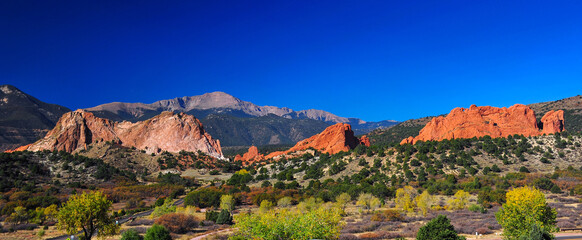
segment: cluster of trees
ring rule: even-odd
[[[267,201],[261,204],[261,211],[258,213],[242,213],[235,216],[235,227],[239,230],[238,235],[231,239],[274,239],[338,239],[342,225],[341,220],[343,211],[338,207],[331,204],[320,204],[311,199],[311,203],[299,204],[304,206],[296,209],[282,208],[274,208],[270,207]]]

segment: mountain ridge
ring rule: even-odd
[[[105,111],[117,114],[122,113],[127,113],[137,119],[143,116],[148,111],[172,111],[187,112],[195,110],[222,109],[228,109],[239,110],[248,115],[256,117],[272,114],[289,119],[302,119],[307,118],[326,122],[335,123],[363,124],[370,123],[379,123],[377,122],[369,122],[356,118],[351,118],[341,117],[323,110],[313,109],[309,109],[296,111],[287,107],[266,106],[260,106],[250,102],[242,100],[224,92],[218,91],[195,96],[187,96],[157,101],[150,104],[142,103],[134,103],[116,102],[108,103],[89,108],[84,109],[91,112],[100,112]],[[390,123],[397,123],[397,121],[391,120],[385,120],[379,122]],[[125,119],[131,121],[135,119]]]
[[[71,110],[67,108],[56,104],[45,103],[30,95],[11,85],[0,85],[0,151],[11,149],[34,142],[45,135],[48,131],[54,127],[56,123],[63,114]]]
[[[169,111],[182,112],[193,115],[199,119],[207,126],[216,126],[208,129],[209,133],[222,139],[225,146],[244,146],[268,144],[293,144],[301,140],[298,136],[304,137],[313,135],[336,123],[346,123],[351,125],[356,135],[365,134],[376,128],[384,128],[399,123],[390,119],[378,122],[369,122],[356,118],[341,117],[323,110],[311,109],[295,111],[287,107],[259,106],[251,102],[244,101],[224,92],[213,92],[195,96],[189,96],[157,101],[151,104],[114,102],[84,109],[100,117],[118,121],[126,120],[131,122],[140,121],[153,117],[163,111]],[[285,130],[289,127],[281,128],[282,124],[289,124],[296,126],[293,131]],[[237,128],[222,123],[229,121],[235,123],[245,123],[248,125],[236,124]],[[288,133],[266,136],[267,132],[280,132],[282,131]],[[258,128],[258,124],[263,124],[264,131],[252,132]],[[281,138],[268,141],[255,139],[264,139],[268,137]],[[240,135],[233,136],[226,134],[234,132]]]

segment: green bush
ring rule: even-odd
[[[473,204],[469,206],[468,210],[475,212],[479,212],[485,214],[483,213],[487,213],[487,209],[480,205],[476,204]]]
[[[220,197],[222,196],[222,192],[215,188],[204,188],[189,193],[184,200],[184,204],[187,206],[196,206],[201,208],[205,208],[213,206],[215,207],[219,207],[220,201]]]
[[[209,221],[216,222],[218,218],[219,212],[213,211],[207,211],[205,214],[205,219]]]
[[[160,205],[162,206],[155,207],[153,212],[151,214],[152,217],[157,217],[162,216],[166,214],[172,213],[176,211],[176,206],[173,205],[173,203],[172,199],[168,197],[168,198],[165,199],[164,204]]]
[[[133,229],[130,229],[126,231],[122,234],[121,240],[142,240],[144,239],[143,236],[139,235],[137,231]]]
[[[467,238],[458,235],[454,228],[450,223],[449,219],[445,215],[440,215],[430,221],[424,226],[419,229],[416,239],[419,240],[431,240],[435,239],[444,240],[463,240]]]
[[[172,239],[170,233],[165,227],[160,225],[155,224],[147,230],[144,240],[170,240]]]
[[[216,223],[219,224],[230,224],[234,223],[231,221],[233,220],[232,216],[228,210],[222,210],[218,215],[217,220],[216,218]]]

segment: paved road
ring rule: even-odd
[[[577,234],[579,235],[562,236],[556,236],[556,240],[563,240],[578,239],[582,239],[582,234]]]
[[[127,222],[131,219],[135,219],[140,217],[144,217],[150,215],[153,211],[153,209],[147,211],[136,213],[132,215],[123,217],[122,218],[118,220],[119,224],[123,224]],[[69,235],[62,235],[57,237],[51,238],[46,239],[48,240],[65,240],[71,236]],[[175,201],[173,205],[178,206],[183,204],[184,203],[184,199],[179,199]],[[83,234],[80,230],[76,235],[76,237]],[[77,239],[79,238],[74,238]]]

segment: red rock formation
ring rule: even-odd
[[[368,147],[370,146],[370,142],[369,138],[365,135],[363,135],[359,140],[359,144],[364,145]]]
[[[220,143],[205,132],[199,120],[190,115],[181,113],[175,114],[170,112],[166,112],[145,121],[133,123],[129,122],[116,122],[96,117],[92,113],[81,110],[77,110],[63,115],[55,127],[42,139],[30,145],[27,149],[31,151],[50,150],[61,150],[69,152],[85,148],[89,144],[102,141],[113,141],[127,147],[135,147],[150,153],[161,151],[178,152],[182,150],[194,152],[199,150],[211,156],[219,158],[223,157]]]
[[[12,150],[7,150],[3,152],[5,153],[10,153],[14,152],[23,151],[27,150],[28,148],[31,144],[29,144],[27,145],[21,146],[17,148]]]
[[[548,112],[542,117],[541,121],[543,124],[542,134],[549,134],[557,132],[560,132],[564,130],[564,110],[560,110],[556,111],[552,110]]]
[[[307,139],[300,141],[293,147],[286,151],[273,152],[265,157],[267,159],[286,154],[297,151],[313,148],[325,153],[335,154],[341,151],[348,151],[356,147],[360,143],[359,139],[355,137],[350,125],[343,123],[338,123],[327,128],[322,132]]]
[[[540,131],[537,125],[535,114],[529,107],[521,104],[517,104],[509,108],[499,108],[487,106],[479,107],[472,105],[469,109],[461,108],[455,108],[445,117],[435,117],[422,129],[417,137],[410,137],[402,141],[401,144],[410,143],[415,143],[419,141],[438,140],[458,138],[464,138],[481,137],[487,135],[494,137],[505,137],[516,134],[527,136],[534,136],[541,135],[545,133],[553,133],[563,131],[563,111],[558,111],[554,113],[549,113],[545,115],[544,131]]]
[[[244,165],[247,165],[252,163],[258,161],[264,160],[264,156],[263,154],[259,154],[258,149],[257,147],[253,146],[252,146],[248,149],[247,153],[243,154],[243,156],[237,155],[234,160],[237,161],[242,161]]]

